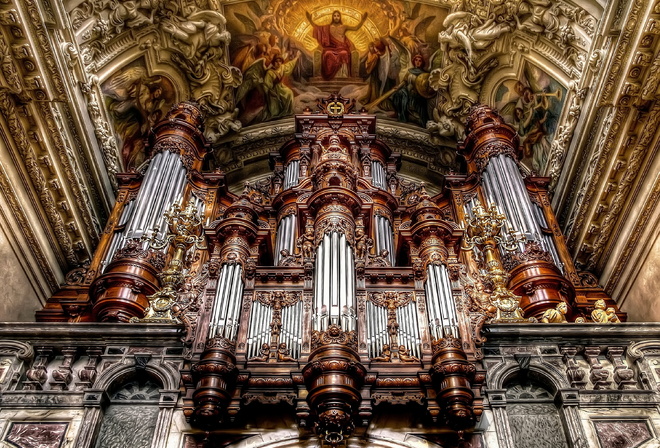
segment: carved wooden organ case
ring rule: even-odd
[[[607,298],[591,279],[583,280],[574,268],[548,200],[547,179],[521,176],[517,163],[519,147],[515,131],[488,107],[474,108],[466,125],[467,138],[459,150],[467,162],[467,175],[449,174],[441,194],[430,198],[423,185],[404,180],[397,173],[401,156],[377,139],[375,116],[353,112],[351,102],[336,95],[320,102],[318,110],[295,116],[295,138],[271,155],[272,176],[264,181],[246,184],[241,195],[229,193],[223,172],[200,172],[208,147],[203,137],[203,118],[194,104],[180,103],[149,135],[152,158],[144,171],[120,174],[117,201],[91,265],[70,273],[64,286],[37,315],[43,321],[159,322],[185,326],[183,341],[187,368],[181,372],[185,414],[193,425],[209,430],[235,421],[250,403],[289,403],[302,428],[312,429],[330,445],[337,445],[358,427],[367,424],[374,409],[383,404],[416,404],[426,410],[428,424],[446,426],[460,433],[473,427],[482,413],[480,351],[482,325],[501,316],[492,302],[493,287],[483,247],[467,250],[464,239],[479,240],[470,223],[479,204],[495,203],[506,217],[505,229],[511,251],[496,247],[489,255],[508,270],[509,288],[520,297],[520,317],[527,322],[562,302],[569,306],[568,317],[588,314],[596,298]]]

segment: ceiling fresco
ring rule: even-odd
[[[425,126],[435,105],[436,92],[429,85],[429,73],[440,57],[438,34],[442,29],[448,9],[419,3],[382,0],[373,2],[347,1],[330,5],[320,1],[301,2],[273,0],[264,4],[253,1],[224,5],[223,10],[232,39],[230,46],[231,63],[243,71],[244,79],[236,97],[243,125],[281,118],[314,106],[317,98],[336,92],[356,100],[358,109],[363,108],[382,117]]]
[[[117,140],[120,147],[122,161],[126,167],[137,167],[147,160],[149,156],[146,151],[144,138],[151,127],[163,119],[168,110],[175,104],[176,93],[172,82],[165,76],[159,75],[149,76],[143,60],[137,60],[119,70],[103,83],[101,87],[104,95],[107,109],[114,124]]]
[[[550,154],[553,139],[565,100],[566,90],[558,81],[541,69],[530,64],[526,63],[519,79],[506,80],[496,89],[495,105],[506,120],[515,127],[520,137],[523,157],[522,161],[533,170],[538,173],[544,172]]]
[[[559,172],[567,145],[555,142],[558,128],[571,134],[575,123],[567,123],[563,106],[576,97],[578,83],[587,66],[587,52],[597,25],[593,4],[587,8],[546,0],[447,0],[441,1],[361,0],[255,0],[222,2],[214,0],[144,0],[127,2],[86,0],[70,5],[70,16],[86,69],[99,84],[107,118],[114,128],[115,142],[106,142],[104,152],[118,155],[121,166],[109,167],[110,173],[136,166],[148,158],[142,143],[146,131],[176,100],[195,99],[206,114],[206,135],[214,149],[214,166],[232,172],[254,158],[266,158],[274,144],[280,144],[291,136],[292,126],[286,119],[309,108],[314,111],[317,100],[336,92],[356,102],[356,109],[377,115],[383,140],[398,147],[404,158],[423,168],[410,170],[444,173],[458,168],[458,161],[448,156],[463,135],[463,122],[471,106],[484,101],[498,107],[523,136],[525,155],[523,162],[529,170],[554,176]],[[543,55],[532,50],[541,47]]]

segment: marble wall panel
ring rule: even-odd
[[[601,448],[634,448],[651,439],[652,435],[647,421],[605,421],[594,421],[594,425]]]
[[[21,448],[59,448],[62,444],[67,429],[68,423],[55,423],[27,422],[23,423],[17,422],[12,422],[9,431],[4,439],[12,445]]]

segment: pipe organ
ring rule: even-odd
[[[368,422],[376,406],[370,397],[405,397],[413,390],[425,397],[426,424],[449,428],[461,435],[478,423],[482,410],[481,328],[486,325],[556,319],[562,305],[568,320],[590,321],[596,300],[612,301],[596,285],[581,284],[548,201],[547,179],[531,176],[523,178],[517,164],[520,149],[516,131],[485,105],[472,108],[459,154],[467,161],[467,173],[446,175],[440,194],[430,197],[423,184],[404,182],[397,176],[402,156],[377,138],[375,116],[353,112],[354,103],[337,95],[319,101],[318,110],[296,116],[294,138],[270,155],[274,174],[268,182],[247,183],[239,196],[228,191],[223,172],[202,172],[202,162],[208,150],[199,109],[193,103],[178,104],[150,134],[151,159],[143,171],[119,175],[117,201],[91,265],[62,288],[37,316],[44,321],[153,322],[153,310],[166,305],[172,316],[161,322],[183,328],[184,361],[181,376],[186,393],[183,399],[184,413],[192,425],[211,432],[241,416],[245,395],[270,397],[285,390],[301,428],[312,430],[326,443],[335,447]]]

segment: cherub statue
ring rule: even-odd
[[[260,355],[249,359],[250,362],[267,362],[269,357],[270,351],[270,347],[268,343],[263,343],[260,350]]]
[[[621,323],[621,322],[615,311],[616,310],[612,307],[608,307],[605,311],[608,319],[608,322],[613,323]]]
[[[416,357],[410,354],[408,349],[403,345],[400,345],[398,351],[399,355],[399,359],[403,362],[420,362],[419,358]]]
[[[594,309],[591,314],[591,317],[594,323],[609,323],[609,318],[606,311],[606,302],[602,299],[598,299],[594,304]]]
[[[296,359],[290,356],[290,351],[286,347],[286,343],[280,343],[278,349],[277,353],[277,357],[278,361],[289,362],[294,362],[297,360]]]
[[[300,260],[301,256],[298,254],[291,254],[288,249],[282,249],[280,252],[281,255],[279,263],[280,266],[296,266],[300,265]]]
[[[390,347],[388,344],[384,344],[383,347],[382,351],[380,356],[373,358],[372,357],[372,361],[381,362],[391,362],[391,352]]]
[[[384,249],[377,255],[369,255],[370,259],[369,266],[382,267],[387,267],[391,265],[389,258],[389,250]]]
[[[567,304],[564,302],[562,302],[557,305],[555,309],[549,309],[545,311],[541,318],[541,323],[567,323],[565,315],[568,310]]]
[[[367,251],[367,246],[366,242],[367,238],[364,231],[363,227],[357,227],[355,237],[355,256],[356,260],[364,259]]]

